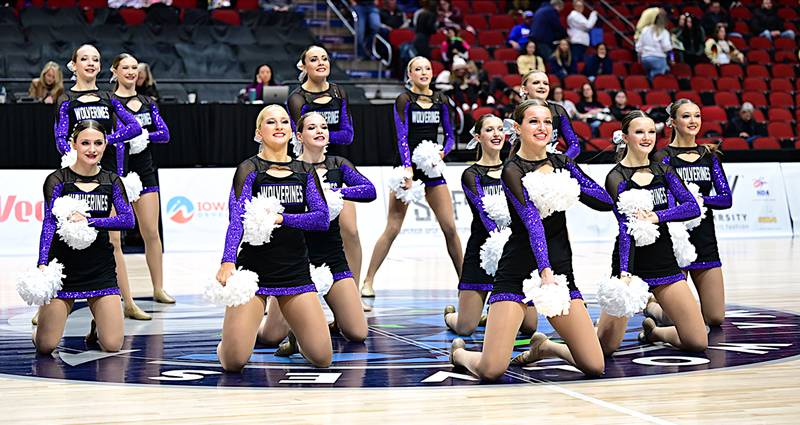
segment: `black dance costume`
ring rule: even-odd
[[[547,102],[553,118],[553,138],[551,143],[553,146],[557,145],[559,130],[566,143],[567,148],[564,154],[570,158],[575,159],[580,154],[581,150],[580,140],[573,128],[568,114],[563,106],[551,102]]]
[[[306,90],[301,86],[294,90],[287,100],[287,107],[290,117],[292,130],[296,132],[296,124],[303,115],[309,112],[316,112],[322,115],[328,125],[330,143],[336,145],[348,145],[352,143],[354,134],[351,116],[348,107],[348,98],[344,89],[330,82],[328,89],[321,92],[311,92]],[[325,97],[330,97],[330,101],[326,103],[317,103],[316,100]]]
[[[489,176],[488,172],[501,170],[503,164],[488,166],[473,164],[463,172],[461,183],[473,217],[471,226],[471,230],[464,256],[461,275],[458,286],[458,290],[492,291],[494,277],[488,274],[481,266],[480,249],[489,237],[489,233],[500,228],[497,224],[484,210],[483,199],[486,195],[504,195],[500,179]]]
[[[718,155],[703,146],[687,147],[681,147],[667,146],[656,154],[656,160],[672,166],[685,183],[695,183],[699,188],[705,205],[708,209],[705,216],[696,228],[689,230],[690,241],[697,251],[697,259],[684,269],[709,269],[721,266],[714,223],[713,209],[721,210],[730,208],[732,204],[732,194]],[[695,152],[700,157],[694,161],[687,161],[682,159],[677,155]],[[712,188],[716,194],[711,195]]]
[[[574,161],[564,154],[548,154],[546,159],[530,161],[517,156],[507,161],[503,168],[502,183],[509,206],[512,233],[503,250],[495,277],[493,292],[488,302],[509,301],[522,302],[525,297],[522,290],[524,280],[528,279],[533,271],[551,268],[554,275],[566,275],[571,299],[583,299],[575,283],[572,265],[572,254],[567,227],[565,211],[556,211],[546,218],[542,219],[536,206],[523,186],[522,179],[527,173],[533,172],[545,165],[550,165],[555,170],[565,170],[577,181],[580,187],[579,201],[591,208],[600,211],[608,211],[612,210],[611,199],[606,191],[583,172]]]
[[[614,201],[614,212],[619,224],[619,230],[612,258],[612,276],[619,276],[621,272],[628,272],[641,278],[651,287],[675,283],[685,279],[674,255],[672,243],[667,223],[692,219],[700,215],[699,207],[693,196],[672,167],[652,161],[649,165],[638,167],[628,167],[618,163],[609,173],[606,179],[606,188]],[[616,204],[621,193],[633,189],[642,189],[650,192],[654,206],[653,210],[659,219],[658,225],[659,235],[655,242],[649,245],[637,247],[634,238],[627,233],[628,218],[619,212]],[[654,177],[648,185],[639,185],[632,178],[637,171],[642,169],[648,170]]]
[[[141,127],[133,115],[116,99],[112,98],[109,94],[96,89],[84,91],[76,91],[69,89],[59,100],[58,113],[54,129],[56,146],[61,156],[71,150],[69,138],[77,123],[86,120],[94,120],[99,122],[105,129],[108,145],[114,148],[112,152],[107,151],[101,161],[101,167],[106,170],[112,171],[121,177],[126,175],[129,146],[124,142],[141,134]],[[86,95],[98,97],[97,100],[83,102],[78,99]]]
[[[55,258],[64,265],[64,277],[62,289],[57,293],[57,298],[66,299],[80,299],[120,294],[115,269],[116,265],[108,231],[132,229],[135,221],[132,209],[128,202],[125,189],[121,180],[117,175],[103,169],[95,176],[81,176],[69,168],[64,168],[49,174],[44,185],[44,215],[40,240],[39,265],[46,265]],[[87,201],[90,215],[87,219],[90,226],[98,230],[97,239],[88,247],[79,251],[70,247],[58,237],[54,237],[57,225],[52,209],[56,199],[62,197],[69,197]],[[80,183],[98,186],[90,191],[85,191],[79,188]],[[116,216],[110,217],[112,206],[116,212]]]
[[[376,193],[374,185],[364,176],[358,172],[351,162],[342,157],[334,156],[327,156],[324,161],[312,165],[313,167],[326,170],[323,184],[328,184],[332,190],[340,192],[344,200],[358,202],[369,202],[376,199]],[[344,279],[354,277],[348,265],[340,232],[339,216],[330,223],[328,230],[324,232],[314,231],[305,232],[305,236],[309,252],[309,258],[312,265],[319,266],[326,264],[332,272],[334,282]]]
[[[443,128],[445,138],[443,151],[446,156],[455,146],[455,137],[452,125],[453,119],[451,108],[451,101],[441,92],[435,91],[430,96],[417,94],[408,89],[398,96],[395,103],[394,112],[398,149],[402,166],[413,168],[413,179],[422,181],[426,187],[436,186],[447,183],[443,176],[433,178],[429,177],[415,166],[411,160],[414,149],[423,141],[427,140],[437,143],[439,125]],[[419,103],[419,97],[430,98],[432,106],[424,109]]]
[[[310,277],[308,254],[304,231],[326,231],[329,226],[328,210],[316,171],[312,166],[299,161],[273,162],[254,156],[244,161],[237,167],[229,199],[230,218],[222,262],[230,262],[256,273],[259,278],[259,295],[278,296],[317,291]],[[243,234],[243,216],[246,201],[260,195],[276,197],[285,209],[283,215],[283,223],[272,232],[270,243],[255,246],[245,242],[240,245]],[[269,169],[292,171],[287,176],[279,177],[268,174]]]
[[[161,116],[158,107],[152,99],[146,96],[140,94],[128,97],[122,97],[115,94],[112,97],[117,100],[124,106],[126,110],[132,114],[139,123],[143,130],[148,131],[148,139],[150,143],[155,143],[164,144],[168,142],[170,137],[169,130]],[[137,173],[141,179],[143,188],[141,194],[153,192],[159,192],[159,187],[156,167],[152,157],[152,153],[148,146],[142,151],[136,154],[130,154],[128,162],[128,171]],[[138,111],[134,111],[128,108],[128,103],[134,99],[140,100],[141,106]]]

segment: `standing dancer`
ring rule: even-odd
[[[108,231],[134,228],[134,217],[121,179],[109,170],[101,169],[98,165],[107,147],[105,127],[95,120],[83,120],[77,124],[68,141],[69,147],[76,152],[76,163],[51,173],[44,182],[44,202],[45,208],[40,243],[38,264],[41,269],[55,259],[64,264],[62,288],[50,302],[40,307],[38,325],[33,332],[33,341],[37,351],[42,354],[50,354],[57,346],[63,335],[67,318],[75,299],[87,299],[93,317],[92,330],[86,342],[96,340],[104,351],[116,352],[121,348],[124,335],[120,301],[115,272],[113,249],[109,241]],[[91,244],[82,249],[75,249],[60,237],[55,237],[57,222],[53,209],[56,199],[67,197],[83,201],[89,206],[88,216],[74,211],[67,219],[71,222],[87,221],[89,227],[97,230],[97,236]]]
[[[158,230],[159,214],[159,187],[157,173],[150,149],[147,145],[151,143],[167,143],[170,137],[169,130],[159,112],[158,108],[153,100],[136,92],[136,83],[138,76],[138,61],[130,54],[124,53],[117,56],[112,63],[111,69],[117,85],[113,98],[119,101],[136,119],[142,127],[142,135],[130,141],[130,153],[127,171],[137,173],[141,180],[143,188],[139,198],[133,205],[145,246],[145,255],[153,287],[153,297],[156,302],[171,304],[176,302],[163,288],[163,261],[162,244]],[[125,305],[135,305],[133,300],[121,245],[121,234],[113,231],[111,238],[115,251],[118,278]]]
[[[619,161],[606,178],[606,188],[615,202],[614,212],[619,223],[619,230],[612,258],[612,274],[629,283],[634,274],[646,282],[665,312],[674,322],[674,326],[658,327],[652,318],[646,318],[642,325],[644,330],[640,338],[647,342],[659,341],[669,343],[677,348],[688,351],[703,351],[707,346],[707,334],[701,313],[675,257],[667,222],[688,220],[700,216],[700,209],[694,197],[671,166],[650,160],[649,156],[655,146],[657,137],[654,121],[642,111],[634,111],[627,114],[622,122],[621,134],[615,136],[614,143],[623,148],[618,155]],[[620,346],[626,330],[628,318],[624,317],[614,317],[603,311],[597,325],[597,332],[605,354],[610,355]],[[634,218],[623,213],[617,203],[626,191],[645,190],[647,198],[652,198],[652,211],[638,211]],[[647,241],[635,231],[641,221],[657,224],[656,239]]]
[[[366,339],[368,331],[366,319],[363,312],[357,286],[347,263],[339,229],[339,216],[331,219],[329,229],[324,232],[314,231],[304,232],[311,265],[316,268],[328,266],[332,275],[330,288],[316,288],[322,294],[334,314],[334,325],[348,341],[361,342]],[[313,112],[303,115],[297,122],[297,130],[296,135],[302,144],[302,152],[298,159],[315,167],[324,185],[328,185],[332,191],[339,192],[344,200],[359,202],[370,202],[376,198],[375,188],[371,182],[356,170],[352,163],[343,157],[326,155],[325,150],[328,144],[328,135],[327,124],[324,117],[318,113]],[[268,313],[259,332],[258,340],[268,346],[276,345],[288,335],[289,328],[275,302],[269,302]],[[280,354],[288,355],[294,353],[294,348],[290,344]],[[329,194],[332,198],[336,194]]]
[[[328,125],[330,145],[350,145],[353,141],[354,131],[346,91],[341,87],[328,81],[331,65],[327,51],[320,46],[310,46],[301,55],[297,65],[301,73],[299,77],[301,84],[288,98],[287,104],[292,122],[292,130],[296,131],[296,124],[306,112],[318,112],[324,117]],[[357,225],[355,204],[347,200],[340,216],[341,233],[347,260],[356,282],[359,282],[362,265],[362,250]],[[294,144],[295,157],[299,155],[300,145]]]
[[[405,188],[411,188],[412,180],[420,180],[424,183],[426,199],[434,213],[446,240],[447,250],[457,274],[461,276],[461,268],[463,260],[461,244],[456,229],[451,195],[443,177],[430,178],[412,163],[411,154],[423,140],[436,142],[440,125],[444,132],[445,141],[441,157],[443,158],[455,147],[455,141],[449,99],[442,93],[431,89],[432,70],[430,61],[423,57],[415,57],[408,63],[407,72],[411,87],[397,97],[395,104],[394,113],[398,147],[402,165],[405,169]],[[408,208],[407,204],[399,200],[392,193],[389,197],[389,209],[386,228],[375,244],[361,293],[364,297],[374,297],[373,282],[379,268],[385,259],[394,240],[399,233]]]
[[[289,115],[281,105],[269,105],[261,110],[257,118],[255,137],[263,146],[258,154],[245,160],[237,167],[230,195],[230,217],[222,263],[216,277],[223,286],[238,266],[257,274],[259,288],[253,298],[241,305],[226,308],[221,341],[217,349],[218,357],[225,371],[240,371],[246,364],[254,347],[268,296],[275,296],[281,312],[296,337],[303,355],[316,367],[326,367],[331,363],[332,349],[327,323],[309,272],[309,260],[303,231],[326,231],[329,225],[328,210],[315,169],[288,156],[287,146],[291,136],[291,125]],[[245,209],[246,203],[259,195],[277,198],[284,209],[284,213],[276,215],[275,228],[268,243],[258,245],[242,242]]]
[[[568,312],[548,319],[557,332],[567,342],[566,346],[551,341],[544,335],[537,332],[531,340],[531,349],[514,359],[518,363],[525,364],[553,355],[563,358],[588,375],[601,375],[604,370],[604,358],[590,318],[574,280],[571,248],[567,231],[565,208],[579,201],[596,210],[607,211],[611,209],[611,200],[605,190],[590,178],[567,156],[547,152],[547,147],[551,140],[553,124],[551,112],[547,104],[539,100],[528,100],[519,105],[513,114],[520,140],[512,149],[510,158],[503,167],[502,182],[511,215],[511,235],[503,250],[495,277],[493,291],[488,301],[490,305],[482,353],[467,351],[463,340],[457,337],[452,343],[451,360],[454,365],[463,366],[482,379],[496,380],[506,371],[517,334],[526,312],[523,280],[539,276],[543,286],[556,284],[556,275],[564,275],[570,298]],[[531,187],[522,181],[531,178],[557,178],[556,172],[568,180],[569,188],[578,189],[578,193],[568,194],[566,185],[552,185],[542,184],[536,188],[541,196],[530,193]],[[558,198],[560,208],[549,202],[531,199]]]
[[[697,226],[689,231],[691,244],[696,248],[697,259],[686,267],[697,289],[704,319],[709,326],[720,326],[724,320],[725,310],[723,276],[715,231],[713,210],[729,209],[732,204],[732,194],[715,145],[696,145],[696,138],[701,129],[702,119],[699,106],[687,99],[679,99],[668,108],[672,130],[672,139],[670,144],[656,154],[655,159],[673,167],[686,184],[693,183],[697,185],[704,205],[709,209]],[[658,304],[651,303],[646,312],[660,322],[664,319]],[[713,188],[715,195],[710,195]]]
[[[73,53],[71,61],[66,67],[75,73],[76,81],[75,86],[68,90],[60,100],[54,131],[56,146],[60,154],[67,154],[70,150],[68,135],[78,122],[89,119],[99,122],[106,130],[109,150],[102,158],[101,168],[114,172],[122,178],[125,174],[129,146],[124,142],[142,134],[140,124],[121,102],[107,94],[99,91],[96,84],[96,78],[101,69],[100,54],[94,46],[86,44],[79,47]],[[126,276],[121,274],[124,280],[121,289],[126,293],[124,309],[125,316],[139,320],[150,320],[149,316],[135,304],[129,294]],[[124,262],[118,260],[117,265],[122,264],[124,269]]]
[[[537,99],[545,102],[550,110],[553,117],[553,139],[549,149],[551,152],[555,152],[559,134],[563,137],[567,147],[565,154],[574,160],[581,151],[581,146],[579,138],[573,129],[569,115],[561,105],[547,101],[550,91],[550,84],[548,76],[545,72],[535,70],[529,72],[523,76],[522,85],[522,91],[523,99]]]

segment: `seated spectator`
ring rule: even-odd
[[[248,85],[240,91],[239,96],[240,100],[244,102],[263,101],[263,87],[276,85],[272,79],[272,71],[271,66],[265,63],[258,66],[255,71],[253,82]]]
[[[470,45],[458,35],[455,29],[451,27],[445,27],[444,32],[447,38],[442,42],[440,47],[442,60],[446,65],[450,65],[454,57],[459,56],[468,61]]]
[[[767,135],[765,124],[756,122],[753,115],[754,107],[751,103],[745,101],[742,105],[737,115],[730,120],[724,131],[724,137],[742,137],[750,143],[758,137],[763,137]]]
[[[467,111],[477,108],[479,98],[480,82],[477,75],[470,72],[470,68],[467,63],[463,58],[456,56],[453,61],[451,71],[445,70],[438,75],[435,81],[435,88],[443,92],[451,98],[457,106]]]
[[[627,96],[625,91],[621,90],[615,93],[613,98],[611,107],[609,109],[611,114],[616,120],[621,121],[626,114],[636,109],[636,108],[627,104]]]
[[[523,14],[523,22],[514,26],[508,36],[508,45],[518,50],[522,50],[529,38],[531,31],[531,24],[534,14],[530,11],[525,11]]]
[[[380,19],[382,31],[383,34],[388,34],[391,30],[408,27],[410,23],[404,12],[398,9],[396,0],[384,0],[383,6],[380,11]]]
[[[763,0],[760,8],[754,11],[753,18],[750,22],[751,29],[754,33],[772,40],[774,37],[795,38],[795,33],[791,30],[785,30],[783,20],[773,8],[773,4],[772,0]]]
[[[711,63],[718,65],[724,65],[732,62],[739,63],[744,63],[745,58],[743,53],[737,50],[735,46],[727,40],[726,27],[722,24],[718,24],[714,36],[708,39],[705,44],[705,53]]]
[[[516,62],[519,74],[524,75],[531,71],[536,70],[546,72],[545,62],[541,56],[537,55],[536,48],[537,48],[536,43],[532,41],[528,41],[525,45],[525,53],[521,54],[517,59]]]
[[[549,63],[550,74],[558,76],[559,78],[563,78],[569,75],[577,73],[577,68],[576,63],[572,55],[569,43],[567,39],[561,39],[558,46],[550,58]]]
[[[731,23],[730,16],[723,10],[719,1],[710,1],[708,8],[704,14],[701,23],[703,28],[707,35],[714,32],[718,24],[724,24],[725,28],[730,27]]]
[[[580,99],[576,106],[578,113],[577,118],[585,122],[591,126],[594,135],[597,136],[599,126],[604,122],[614,120],[606,106],[600,103],[597,99],[595,91],[593,87],[590,83],[585,83],[581,86]]]
[[[267,12],[287,12],[292,10],[291,0],[259,0],[260,5],[261,9]]]
[[[570,120],[577,119],[578,113],[576,106],[573,102],[568,99],[564,99],[564,90],[559,86],[555,86],[550,92],[548,100],[549,103],[560,105],[564,108]]]
[[[552,55],[554,42],[566,38],[566,32],[561,23],[559,12],[564,8],[563,0],[551,0],[549,2],[544,0],[535,13],[531,25],[530,39],[537,43],[537,47],[540,54],[543,58],[548,58]]]
[[[601,43],[596,46],[596,50],[594,55],[587,58],[583,72],[591,81],[598,75],[611,75],[613,72],[613,67],[612,62],[608,54],[608,49],[604,43]]]
[[[52,61],[48,61],[40,73],[40,77],[32,80],[28,91],[28,95],[40,102],[51,104],[64,92],[63,79],[63,75],[59,65]]]
[[[505,92],[508,97],[509,101],[507,103],[499,105],[498,110],[501,118],[513,119],[513,114],[516,108],[523,100],[521,92],[522,88],[521,86],[515,86],[512,88],[508,88]]]
[[[464,25],[463,16],[459,8],[452,5],[452,0],[438,0],[437,11],[437,23],[440,28],[447,27],[451,27],[457,30],[466,29],[475,32],[472,28]]]
[[[673,47],[681,53],[681,59],[683,62],[693,66],[703,60],[705,55],[705,32],[702,26],[695,23],[695,19],[688,12],[680,15],[677,27],[672,30],[673,34]]]
[[[573,9],[569,14],[567,18],[567,32],[569,36],[569,41],[571,45],[572,55],[576,62],[583,62],[586,51],[590,45],[590,38],[589,31],[597,24],[598,15],[595,10],[590,13],[588,18],[584,16],[585,6],[583,0],[576,0],[573,4]]]
[[[136,90],[138,94],[144,95],[150,97],[155,100],[159,99],[159,95],[156,86],[156,82],[148,64],[141,61],[138,65],[138,75],[136,85]]]
[[[659,14],[653,24],[648,26],[643,29],[636,43],[636,49],[644,70],[648,73],[648,78],[652,80],[657,75],[666,74],[670,68],[667,61],[667,54],[671,52],[672,48],[670,33],[665,28],[666,22],[666,14]]]

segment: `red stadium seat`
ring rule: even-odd
[[[714,122],[718,122],[722,123],[727,122],[728,118],[726,113],[724,109],[718,106],[701,106],[701,112],[703,121]]]
[[[118,12],[128,26],[132,26],[139,25],[143,24],[146,17],[146,13],[143,9],[125,8],[119,8]]]
[[[564,78],[563,84],[564,90],[580,90],[583,84],[590,82],[587,77],[583,75],[569,75]]]
[[[740,37],[731,37],[728,39],[739,51],[746,51],[750,48],[744,38]],[[749,30],[747,24],[746,24],[740,22],[736,25],[742,24],[746,34]]]
[[[687,6],[683,8],[683,13],[687,13],[695,17],[695,19],[699,21],[701,17],[702,17],[704,13],[702,9],[700,7],[692,5],[693,6]]]
[[[612,100],[611,93],[610,93],[606,91],[596,91],[597,99],[597,101],[603,105],[610,105],[612,104]]]
[[[510,48],[499,48],[494,51],[494,59],[507,62],[515,62],[520,53],[516,49]]]
[[[703,137],[707,137],[706,135],[710,133],[710,136],[721,136],[723,133],[723,128],[719,122],[713,122],[707,121],[702,123],[701,134]]]
[[[479,14],[470,14],[465,16],[464,17],[464,23],[472,27],[476,30],[480,32],[481,31],[488,30],[489,26],[485,15]]]
[[[718,71],[716,65],[708,63],[700,63],[695,66],[694,73],[695,76],[701,76],[707,78],[718,78]]]
[[[771,92],[769,95],[769,102],[768,106],[773,107],[794,108],[795,106],[793,97],[790,94],[782,92]]]
[[[501,61],[491,60],[483,63],[483,70],[487,72],[490,77],[497,76],[501,77],[504,75],[509,74],[507,65]]]
[[[389,34],[389,42],[393,46],[398,48],[405,43],[413,41],[415,37],[415,31],[408,29],[393,29]]]
[[[766,66],[758,64],[748,64],[746,67],[746,77],[758,77],[766,79],[770,78],[770,74]]]
[[[714,95],[714,101],[715,105],[724,108],[737,108],[740,104],[739,98],[736,94],[729,92],[716,92]]]
[[[432,47],[431,50],[431,57],[444,60],[441,55],[441,48],[439,47]]]
[[[796,51],[797,47],[795,40],[788,38],[779,37],[775,41],[775,48],[779,50],[790,51]]]
[[[612,62],[617,62],[630,63],[634,62],[634,57],[632,51],[628,49],[613,49],[615,50],[610,50],[608,55]]]
[[[515,25],[515,21],[513,17],[509,15],[492,15],[489,19],[489,27],[495,30],[510,31]]]
[[[493,15],[497,13],[497,7],[495,2],[489,1],[472,1],[472,12],[477,14],[478,13],[489,15]]]
[[[604,36],[603,41],[609,49],[613,49],[618,47],[618,41],[616,36],[613,32],[609,31],[605,32],[604,31]]]
[[[677,91],[674,96],[676,101],[683,98],[691,100],[694,103],[698,105],[702,105],[702,100],[700,96],[697,92],[691,91]]]
[[[71,8],[77,6],[77,0],[47,0],[47,6],[52,9],[63,8]]]
[[[641,96],[639,92],[631,90],[627,90],[625,91],[627,98],[627,104],[638,108],[642,106],[643,104]]]
[[[580,102],[580,94],[575,91],[570,91],[572,90],[568,91],[564,91],[563,94],[564,98],[576,104]]]
[[[765,108],[769,106],[767,99],[763,92],[757,92],[747,91],[742,96],[742,102],[749,102],[757,108]]]
[[[747,88],[748,91],[767,91],[768,87],[765,79],[758,77],[746,77],[742,86]]]
[[[717,81],[716,85],[718,90],[720,91],[735,92],[739,93],[742,89],[742,87],[739,80],[735,78],[731,77],[720,77]]]
[[[781,17],[784,21],[794,21],[798,19],[798,15],[796,11],[791,8],[787,7],[784,7],[777,10],[777,15]],[[794,3],[795,7],[798,4]]]
[[[750,148],[746,140],[742,138],[734,137],[729,138],[724,138],[721,147],[725,150],[733,151],[736,150],[749,150]]]
[[[731,8],[730,12],[730,16],[735,20],[748,20],[752,19],[752,14],[748,8],[741,6]]]
[[[777,150],[781,149],[780,143],[776,138],[772,137],[762,137],[753,141],[753,150]]]
[[[584,141],[587,141],[591,139],[592,133],[590,126],[586,122],[575,120],[571,122],[573,129],[580,139]]]
[[[429,45],[432,46],[440,46],[442,42],[446,41],[446,36],[441,32],[436,32],[429,37]],[[407,31],[411,31],[412,33],[412,41],[413,39],[413,30],[404,30]],[[390,44],[391,42],[391,32],[390,34]],[[474,46],[471,47],[474,48]]]
[[[751,49],[758,49],[769,50],[773,48],[773,44],[771,40],[765,37],[757,36],[750,39],[748,44]]]
[[[548,74],[548,78],[550,85],[551,90],[556,87],[561,87],[561,81],[559,77],[553,74]]]
[[[794,90],[791,80],[783,78],[773,78],[770,82],[770,91],[776,92],[787,93],[792,93]]]
[[[622,63],[613,63],[612,66],[612,70],[613,74],[619,77],[623,77],[629,75],[628,69],[626,64]]]
[[[452,1],[452,3],[453,8],[458,8],[461,12],[462,14],[471,13],[472,11],[469,0],[456,0]]]
[[[763,50],[750,50],[746,55],[748,62],[752,63],[761,64],[768,64],[772,61],[768,52]]]
[[[794,79],[796,75],[795,74],[795,66],[791,64],[773,64],[771,71],[773,78],[781,78]]]
[[[485,48],[481,47],[471,47],[469,54],[470,59],[477,62],[485,62],[491,60],[489,52]]]
[[[679,84],[676,78],[672,75],[667,74],[665,75],[659,75],[653,78],[653,89],[660,90],[666,90],[672,92],[680,90]]]
[[[172,5],[174,7],[180,9],[193,9],[198,7],[198,0],[173,0]]]
[[[594,81],[595,89],[599,91],[600,90],[620,90],[621,88],[619,78],[615,75],[598,75]]]
[[[715,88],[713,83],[711,79],[707,77],[703,77],[697,76],[699,77],[692,77],[691,82],[691,87],[693,91],[701,93],[706,92],[714,92]]]
[[[236,5],[236,9],[241,10],[255,10],[259,9],[259,4],[258,0],[237,0],[235,4]]]
[[[653,106],[663,106],[665,107],[671,103],[672,99],[667,91],[662,91],[654,90],[646,93],[645,104]]]
[[[792,116],[791,112],[783,108],[779,108],[771,107],[768,112],[768,117],[769,121],[778,122],[785,122],[790,123],[794,121],[794,117]]]
[[[431,60],[431,62],[432,74],[435,76],[439,74],[446,69],[444,65],[441,61],[435,60]]]
[[[641,75],[631,75],[624,78],[623,83],[623,87],[627,90],[638,90],[642,91],[650,89],[650,84],[646,77]]]
[[[217,9],[212,11],[210,15],[213,20],[224,23],[228,25],[235,26],[239,26],[241,23],[241,18],[237,10],[223,9]]]
[[[79,0],[78,5],[83,9],[103,9],[108,7],[108,3],[107,0]]]
[[[521,86],[522,78],[522,76],[518,74],[509,74],[502,77],[503,80],[508,86],[512,87]]]
[[[741,65],[738,64],[730,64],[720,65],[720,77],[729,77],[741,79],[744,77],[744,71]]]
[[[794,63],[798,62],[797,54],[793,51],[780,50],[775,53],[774,63]]]
[[[478,44],[476,36],[471,32],[466,30],[462,29],[459,33],[458,35],[471,46]]]
[[[613,151],[615,148],[610,139],[602,138],[593,138],[588,141],[585,146],[586,151]]]
[[[480,107],[473,110],[471,112],[473,119],[477,120],[482,116],[487,114],[491,114],[495,113],[495,109],[491,107],[489,107],[483,106],[485,107]]]
[[[671,65],[671,69],[670,74],[675,77],[679,79],[688,79],[692,77],[693,73],[691,68],[688,64],[682,63],[676,63]]]
[[[646,73],[641,63],[639,62],[634,62],[629,65],[629,75],[646,75]]]
[[[612,121],[610,122],[605,122],[600,125],[599,130],[600,137],[610,140],[613,135],[614,131],[621,129],[621,123],[617,121]]]
[[[506,39],[502,31],[495,31],[489,30],[487,31],[482,31],[478,33],[478,42],[481,46],[486,47],[501,47],[505,45]]]

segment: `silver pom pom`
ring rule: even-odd
[[[245,211],[242,215],[243,219],[243,232],[242,241],[254,246],[258,246],[270,242],[271,236],[274,229],[281,227],[276,223],[277,215],[283,212],[284,208],[278,199],[274,197],[257,196],[245,202]]]
[[[441,156],[442,146],[429,140],[423,140],[414,150],[412,156],[412,160],[422,172],[431,178],[441,177],[445,167],[445,164]]]
[[[245,270],[241,269],[233,271],[232,275],[228,278],[224,286],[215,280],[210,280],[207,285],[204,292],[204,297],[213,304],[224,306],[233,307],[247,303],[254,297],[258,287],[258,275],[251,271]]]
[[[539,211],[540,217],[543,219],[558,211],[565,211],[577,203],[580,195],[580,187],[577,181],[570,176],[569,172],[562,170],[555,170],[551,173],[537,172],[530,172],[525,175],[522,180],[523,185],[527,192],[529,197]]]
[[[54,258],[49,264],[42,269],[34,268],[19,275],[16,282],[16,289],[21,298],[29,305],[35,305],[39,306],[49,304],[50,300],[56,297],[58,292],[62,287],[62,279],[66,277],[63,273],[64,266]]]
[[[511,220],[507,201],[503,193],[485,195],[481,200],[484,210],[489,218],[490,218],[501,228],[506,227],[510,224]]]
[[[327,295],[327,294],[331,288],[334,281],[332,273],[330,269],[326,264],[322,264],[321,266],[317,267],[310,265],[310,272],[312,281],[314,284],[318,293],[323,296]]]
[[[511,234],[511,228],[503,228],[505,229],[492,231],[484,244],[480,247],[480,254],[481,266],[489,275],[494,276],[496,272],[504,247],[508,240]]]
[[[534,270],[530,278],[523,281],[523,292],[525,295],[523,302],[533,301],[538,313],[547,317],[551,317],[568,314],[570,307],[570,295],[567,280],[565,275],[554,275],[555,284],[542,284],[541,279],[538,275],[537,270]]]
[[[143,186],[142,182],[139,176],[136,172],[130,172],[124,177],[122,177],[123,184],[125,187],[127,196],[130,203],[135,202],[139,199]]]
[[[149,131],[145,129],[142,129],[142,133],[140,135],[128,140],[130,147],[130,154],[138,154],[145,150],[149,143]]]

